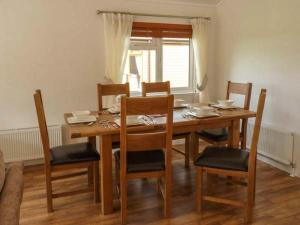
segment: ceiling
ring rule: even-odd
[[[170,1],[175,2],[187,3],[198,4],[208,4],[215,5],[222,1],[223,0],[165,0],[170,2],[172,2]]]
[[[192,4],[203,4],[212,5],[216,5],[223,0],[147,0],[147,2],[158,2],[175,3]],[[142,0],[137,0],[140,1],[144,1]]]

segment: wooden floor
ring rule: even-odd
[[[155,180],[138,180],[129,183],[128,194],[128,224],[167,225],[191,225],[195,224],[216,225],[235,225],[244,224],[244,214],[242,210],[227,206],[211,204],[205,204],[204,212],[202,217],[195,212],[194,207],[194,169],[192,166],[190,170],[185,169],[183,157],[177,155],[174,164],[174,179],[172,217],[169,219],[164,219],[163,214],[163,202],[161,197],[156,192]],[[94,203],[92,194],[85,194],[53,200],[55,212],[48,214],[46,207],[45,179],[42,166],[25,168],[25,185],[23,201],[21,209],[21,225],[51,225],[55,224],[70,225],[90,225],[94,224],[105,225],[120,225],[119,204],[117,198],[115,201],[115,213],[104,216],[100,214],[100,204]],[[300,224],[300,179],[291,177],[286,173],[260,162],[259,161],[257,173],[257,190],[253,224],[258,225],[266,225],[270,224],[275,225],[293,225]],[[208,188],[204,188],[210,193],[233,198],[243,198],[245,195],[245,187],[229,184],[225,178],[217,178],[213,177]],[[78,177],[64,182],[58,182],[54,189],[58,190],[62,188],[84,187],[86,184],[86,179]]]

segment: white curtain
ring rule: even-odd
[[[133,20],[133,16],[131,15],[120,14],[110,13],[103,13],[104,32],[105,40],[105,55],[106,59],[105,76],[114,83],[121,83],[122,81],[123,73],[130,42]]]
[[[200,93],[200,101],[203,102],[207,102],[209,99],[209,97],[207,85],[209,79],[208,76],[208,45],[209,27],[210,21],[206,19],[202,18],[196,18],[191,20],[191,22],[193,30],[193,38],[192,38],[194,53],[196,71],[197,83],[197,88]]]

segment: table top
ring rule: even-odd
[[[236,119],[244,119],[253,117],[257,116],[255,112],[247,110],[240,108],[225,110],[216,109],[215,112],[220,116],[212,117],[198,118],[190,116],[186,116],[185,113],[188,111],[185,107],[180,109],[174,109],[173,120],[173,129],[190,126],[199,126],[207,124],[215,124],[227,122]],[[69,131],[72,138],[85,137],[101,135],[113,134],[117,134],[121,131],[114,123],[115,119],[120,117],[116,114],[111,114],[106,111],[101,112],[92,112],[93,115],[96,115],[97,119],[95,123],[91,125],[83,124],[71,124],[73,125],[67,123],[67,118],[73,116],[72,113],[65,113],[64,116]],[[158,122],[161,121],[161,117],[152,117],[155,122],[154,124],[142,125],[129,127],[128,129],[133,132],[143,131],[148,130],[156,129],[165,126],[161,123]]]

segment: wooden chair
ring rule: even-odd
[[[160,82],[150,83],[142,82],[142,96],[145,97],[150,93],[160,93],[164,92],[165,94],[169,94],[171,93],[170,88],[170,82],[168,81],[164,82]],[[188,168],[189,168],[190,162],[190,149],[191,137],[191,133],[187,132],[187,133],[174,134],[173,136],[173,140],[185,139],[185,147],[184,152],[183,152],[178,149],[173,147],[173,150],[185,156],[185,167]]]
[[[164,213],[166,217],[170,216],[171,205],[172,181],[172,163],[171,159],[172,155],[172,140],[173,118],[173,96],[171,95],[159,97],[131,98],[122,95],[121,104],[121,132],[120,130],[121,147],[120,151],[115,152],[116,165],[120,172],[120,190],[121,220],[122,224],[125,224],[127,219],[127,181],[133,179],[154,178],[158,179],[158,188],[161,192],[164,199]],[[130,115],[152,115],[155,114],[166,114],[166,125],[160,129],[158,129],[145,133],[128,133],[126,118]]]
[[[196,179],[196,208],[200,213],[202,210],[202,201],[208,201],[231,205],[239,207],[245,207],[247,213],[246,220],[250,222],[254,201],[255,191],[257,148],[262,118],[266,95],[266,90],[262,88],[260,95],[257,108],[256,118],[250,151],[250,152],[244,149],[235,149],[228,147],[212,146],[205,149],[195,162],[197,178]],[[247,180],[247,202],[231,200],[223,198],[219,198],[212,196],[203,195],[202,191],[203,173],[221,175],[248,179]]]
[[[126,97],[130,97],[130,90],[129,83],[121,84],[103,84],[99,83],[98,85],[97,83],[98,102],[98,109],[99,111],[103,111],[104,110],[103,105],[103,97],[108,96],[113,96],[125,94],[124,95],[128,96]],[[112,148],[117,149],[115,148],[120,148],[120,141],[118,140],[113,140],[112,144]]]
[[[89,192],[94,192],[94,197],[96,202],[100,202],[99,187],[99,161],[100,157],[95,147],[95,143],[83,143],[61,146],[50,148],[49,139],[45,115],[42,98],[40,90],[36,90],[34,97],[36,109],[42,142],[44,155],[44,166],[46,178],[47,204],[48,212],[53,212],[53,198],[63,197],[78,194]],[[51,173],[62,171],[78,169],[78,168],[82,168],[93,169],[93,182],[94,186],[91,186],[92,182],[89,182],[88,188],[74,191],[53,193],[52,186],[52,182],[58,180],[70,178],[75,176],[79,176],[83,175],[88,174],[88,171],[74,172],[68,174],[60,175],[55,175]]]
[[[104,109],[103,106],[103,98],[104,96],[108,96],[119,95],[124,94],[129,97],[130,96],[130,92],[129,83],[121,84],[103,84],[99,83],[98,85],[97,83],[98,101],[98,107],[99,111],[102,111]]]
[[[213,144],[224,145],[228,144],[228,135],[229,137],[228,130],[225,128],[222,128],[218,129],[204,130],[196,133],[197,138],[196,139],[195,148],[197,148],[199,144],[199,138],[209,143]],[[249,110],[251,97],[252,87],[252,83],[236,83],[229,81],[228,82],[226,98],[227,99],[229,99],[231,94],[236,94],[245,96],[244,97],[244,107],[242,107],[246,110]],[[241,132],[240,136],[241,144],[242,148],[246,148],[247,134],[247,129],[248,119],[243,119],[242,122]]]

